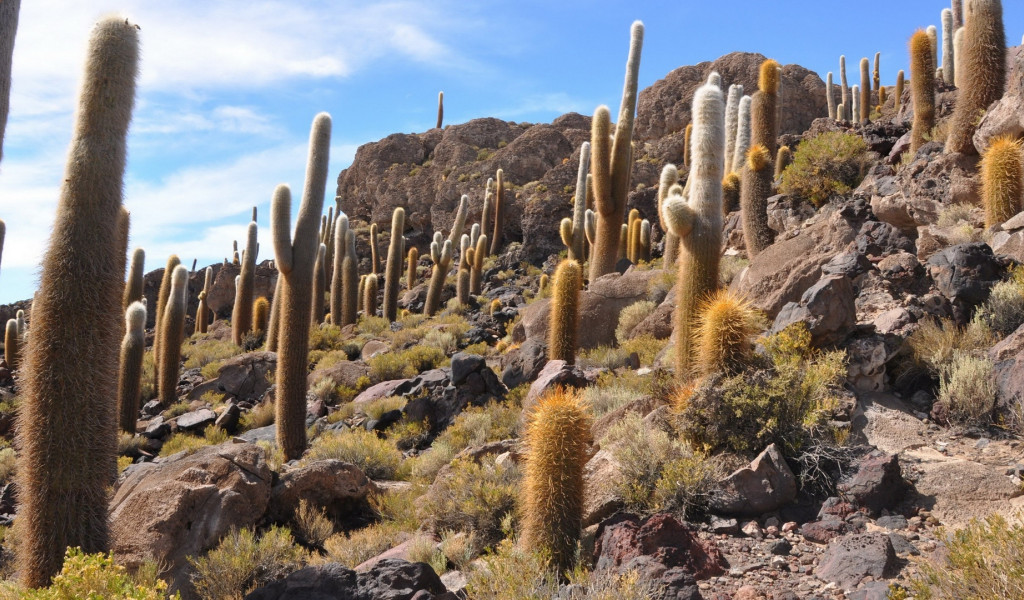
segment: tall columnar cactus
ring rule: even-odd
[[[663,267],[667,269],[670,265],[674,265],[678,254],[679,238],[672,233],[668,229],[662,210],[669,189],[678,182],[678,170],[676,166],[672,164],[666,164],[663,168],[660,176],[657,200],[658,206],[659,222],[665,237],[663,260]],[[738,105],[737,107],[737,120],[738,118]]]
[[[66,548],[78,546],[88,553],[109,551],[108,509],[109,489],[116,475],[116,417],[113,399],[116,395],[118,348],[122,326],[121,297],[123,292],[125,257],[117,237],[126,155],[126,136],[133,109],[138,61],[138,28],[120,16],[102,20],[91,33],[75,124],[48,249],[43,258],[39,285],[32,307],[33,333],[25,355],[22,400],[19,408],[20,446],[17,469],[19,530],[18,564],[22,583],[28,587],[44,586],[61,568]]]
[[[459,243],[465,229],[465,225],[469,206],[469,195],[462,194],[456,212],[448,239],[452,241],[453,246]]]
[[[869,121],[871,102],[871,85],[868,60],[866,57],[861,59],[860,65],[861,77],[861,82],[859,104],[860,111],[858,118],[860,123],[865,124]]]
[[[153,355],[158,357],[162,334],[160,325],[170,292],[172,276],[175,268],[180,264],[180,258],[176,255],[171,255],[168,259],[163,274],[158,294],[155,318],[155,329],[153,345]],[[159,381],[159,363],[154,363],[154,370],[155,382]]]
[[[752,98],[749,96],[744,96],[740,102],[739,121],[737,133],[736,143],[732,165],[733,165],[733,171],[738,171],[743,168],[747,153],[751,144],[751,114]]]
[[[841,54],[840,59],[841,96],[841,103],[844,107],[843,118],[845,120],[850,120],[852,116],[850,110],[851,105],[850,98],[850,89],[848,85],[846,70],[846,63],[845,56]]]
[[[619,245],[616,257],[617,261],[622,259],[628,256],[628,241],[629,227],[627,224],[623,223],[620,228],[620,232]]]
[[[25,317],[25,311],[20,309],[16,312],[16,318],[18,334],[19,338],[23,343],[27,341],[27,325]]]
[[[953,57],[954,48],[953,43],[954,30],[953,29],[953,17],[951,9],[943,9],[941,13],[942,33],[942,60],[943,78],[945,82],[952,85],[955,81],[955,63]]]
[[[369,317],[376,316],[378,305],[378,297],[379,291],[378,276],[374,274],[369,274],[365,280],[363,292],[363,302],[364,316]]]
[[[473,259],[471,263],[470,278],[470,293],[477,295],[482,294],[482,269],[488,244],[488,239],[486,235],[481,235],[478,239],[473,254]]]
[[[375,222],[370,225],[369,236],[369,242],[371,253],[371,271],[374,275],[380,273],[381,269],[379,255],[379,241],[378,228]]]
[[[731,171],[731,160],[734,152],[735,146],[736,133],[738,125],[739,111],[739,102],[743,95],[743,85],[734,84],[729,86],[726,108],[726,161],[727,163],[725,169],[727,173]]]
[[[300,458],[306,446],[306,433],[305,424],[312,279],[318,253],[317,220],[322,208],[327,176],[331,126],[330,116],[321,112],[314,119],[311,131],[304,192],[296,223],[294,237],[290,231],[290,215],[291,195],[288,187],[280,184],[275,191],[271,206],[271,226],[276,263],[283,279],[276,385],[276,418],[277,444],[288,460]]]
[[[774,179],[779,179],[782,175],[783,171],[792,163],[792,150],[787,146],[781,146],[778,150],[775,163]],[[884,95],[884,88],[880,88],[882,94]]]
[[[749,150],[747,162],[742,173],[740,200],[744,239],[748,255],[751,259],[771,245],[773,238],[772,231],[768,226],[767,201],[772,193],[773,172],[770,155],[764,146],[756,145]]]
[[[638,259],[646,262],[650,262],[652,257],[652,227],[651,222],[647,219],[643,219],[640,223],[640,227],[639,242],[640,250],[638,254]]]
[[[584,228],[589,247],[588,252],[588,260],[592,260],[594,244],[596,243],[596,229],[597,217],[595,212],[590,209],[586,209],[584,221]]]
[[[332,325],[342,325],[343,270],[343,263],[347,250],[346,239],[348,228],[348,218],[344,215],[339,215],[330,244],[334,247],[332,259],[332,273],[330,287],[330,313]]]
[[[752,338],[761,330],[757,313],[747,301],[726,290],[720,290],[714,294],[700,307],[695,334],[696,371],[699,375],[704,376],[720,371],[733,372],[740,370],[749,365],[753,352]]]
[[[761,64],[759,76],[759,91],[754,94],[751,109],[751,115],[752,145],[761,145],[768,149],[769,157],[774,156],[777,149],[777,143],[778,133],[776,117],[777,96],[779,81],[779,65],[776,61],[769,59]]]
[[[677,193],[671,193],[665,204],[665,217],[670,229],[681,238],[681,247],[677,285],[677,301],[675,331],[676,373],[678,378],[685,381],[690,377],[693,363],[692,334],[698,305],[718,287],[722,231],[721,205],[725,139],[724,130],[724,105],[721,90],[711,85],[703,85],[695,94],[693,103],[694,125],[694,162],[689,175],[690,188],[688,201]]]
[[[0,4],[0,160],[2,160],[2,148],[9,111],[9,105],[11,81],[12,59],[20,9],[20,0],[8,0]],[[0,238],[0,246],[2,246],[2,238]]]
[[[456,295],[459,304],[464,306],[469,304],[471,271],[472,268],[474,248],[468,248],[461,257],[457,274]]]
[[[522,516],[522,541],[525,547],[549,556],[553,566],[561,572],[572,568],[576,550],[581,538],[585,496],[584,467],[590,455],[590,445],[592,441],[591,420],[588,411],[575,391],[558,388],[543,395],[528,415],[525,438],[527,451],[525,455],[523,481],[520,499],[520,512]]]
[[[475,247],[477,240],[482,232],[482,230],[479,223],[475,223],[471,226],[469,235],[470,239],[470,246]]]
[[[250,222],[247,227],[246,246],[242,256],[239,286],[234,299],[232,314],[232,342],[241,347],[245,335],[252,329],[252,308],[254,299],[257,235],[257,226],[256,222]]]
[[[1024,200],[1024,161],[1020,143],[1011,137],[999,137],[994,139],[986,151],[981,162],[982,198],[985,211],[985,226],[990,227],[1001,224],[1021,211]]]
[[[419,250],[415,247],[413,247],[408,250],[407,260],[406,289],[410,290],[417,284],[417,269],[419,258]]]
[[[880,80],[880,52],[876,52],[874,56],[874,65],[872,75],[873,81],[872,90],[877,93],[879,90],[881,85]]]
[[[504,186],[504,177],[502,168],[496,171],[495,185],[494,204],[493,208],[494,216],[494,221],[493,236],[491,240],[490,254],[497,254],[501,251],[505,212],[506,210],[504,198],[505,193]]]
[[[930,43],[926,31],[919,30],[911,36],[910,45],[911,87],[914,114],[911,136],[910,155],[915,156],[919,148],[924,144],[934,125],[935,113],[934,69],[932,63]]]
[[[905,87],[905,72],[902,70],[898,70],[895,94],[894,105],[897,112],[900,110],[902,103],[902,98]]]
[[[176,388],[179,378],[179,370],[182,344],[184,340],[184,330],[188,291],[188,270],[182,264],[174,268],[169,298],[159,325],[162,331],[160,351],[156,358],[159,365],[158,398],[162,406],[169,407],[177,401]]]
[[[836,106],[833,88],[834,87],[833,80],[833,74],[830,70],[827,75],[826,82],[826,90],[827,112],[829,118],[835,118],[836,112]],[[730,154],[727,152],[727,160],[730,160]],[[729,172],[731,169],[727,169]]]
[[[493,210],[493,206],[494,202],[492,189],[494,182],[493,178],[488,178],[485,189],[485,193],[482,208],[480,225],[482,234],[486,234],[489,230],[488,228],[491,222],[491,217]],[[489,252],[490,248],[489,247],[485,250]]]
[[[437,116],[436,127],[438,129],[442,128],[443,122],[443,102],[444,94],[442,90],[438,94]]]
[[[740,209],[741,181],[740,173],[735,172],[731,172],[724,177],[722,183],[723,196],[722,201],[722,213],[724,217],[735,211]]]
[[[452,245],[450,240],[445,240],[442,246],[436,238],[431,244],[431,258],[434,264],[426,298],[424,306],[424,315],[433,316],[439,308],[442,290],[452,259]]]
[[[139,301],[135,301],[128,308],[125,315],[126,332],[121,345],[119,378],[117,402],[118,422],[121,431],[131,434],[135,434],[140,402],[142,368],[145,346],[145,334],[146,306]]]
[[[954,86],[958,88],[962,87],[963,80],[961,64],[963,53],[964,27],[960,26],[954,33],[953,50],[954,74]]]
[[[254,301],[253,310],[252,331],[258,335],[266,335],[269,319],[270,304],[267,298],[261,296]]]
[[[553,296],[550,307],[549,324],[548,355],[549,360],[561,360],[574,365],[576,355],[579,323],[579,293],[583,283],[583,271],[579,262],[567,259],[561,262],[555,271],[553,285]]]
[[[200,333],[207,333],[210,322],[210,310],[208,304],[208,299],[212,290],[213,280],[213,267],[206,267],[204,275],[204,286],[199,295],[199,303],[197,309],[195,320],[196,324],[196,330]]]
[[[938,39],[937,28],[933,25],[931,25],[926,28],[926,33],[928,37],[931,51],[931,63],[933,68],[937,68],[938,60]]]
[[[881,86],[878,91],[878,104],[877,109],[880,113],[885,104],[887,97],[886,86]]]
[[[837,122],[842,122],[845,118],[845,107],[843,103],[837,104],[836,115],[835,117]]]
[[[684,168],[688,169],[690,162],[690,149],[692,134],[692,123],[688,123],[685,129],[684,135],[683,158],[683,164]],[[749,105],[748,103],[747,120],[748,118],[747,129],[749,133]],[[740,116],[737,118],[742,118],[742,105],[741,103]],[[738,125],[737,136],[741,130],[741,126]],[[742,97],[747,99],[747,96]]]
[[[639,262],[642,251],[640,242],[641,232],[641,219],[637,218],[630,221],[628,227],[627,257],[631,262],[635,264]]]
[[[141,300],[143,296],[144,284],[144,274],[145,252],[143,248],[136,248],[132,255],[122,301],[123,310],[127,310],[127,307],[132,303]]]
[[[569,257],[582,263],[586,258],[584,253],[585,241],[585,220],[587,189],[587,172],[589,168],[590,150],[590,142],[583,142],[581,146],[576,186],[574,196],[574,204],[573,215],[571,219],[563,219],[560,229],[562,240],[569,250],[568,255]]]
[[[346,233],[346,253],[342,264],[341,325],[347,325],[355,323],[357,319],[359,300],[359,289],[360,280],[357,270],[357,257],[355,251],[355,233],[350,228]]]
[[[21,338],[19,334],[18,323],[16,319],[9,319],[6,325],[5,334],[5,343],[4,358],[9,369],[13,370],[17,370],[20,365],[21,353]]]
[[[384,294],[383,317],[394,322],[397,318],[397,306],[402,270],[403,251],[402,251],[405,227],[405,209],[397,206],[393,212],[390,240],[385,271],[385,285]],[[463,195],[463,205],[468,204],[468,197]],[[462,219],[464,224],[465,218],[464,213]],[[461,205],[459,211],[463,213]]]
[[[325,277],[324,281],[325,295],[330,288],[333,276],[334,239],[335,231],[339,219],[333,216],[333,207],[329,207],[328,212],[328,221],[329,225],[325,237],[320,242],[326,246],[324,265],[325,267]]]
[[[635,21],[631,29],[631,43],[627,61],[625,81],[613,143],[609,144],[610,116],[608,108],[602,105],[595,111],[591,136],[591,167],[597,216],[597,239],[590,268],[590,281],[614,270],[620,241],[621,227],[625,213],[630,181],[632,150],[632,132],[636,108],[639,66],[641,55],[644,28],[641,22]]]
[[[281,306],[283,302],[283,293],[282,293],[284,282],[279,272],[275,285],[275,289],[272,301],[271,310],[265,347],[268,351],[277,352],[280,329],[280,320]]]
[[[859,85],[853,85],[852,88],[851,101],[852,99],[852,113],[854,114],[854,118],[859,122],[860,109],[859,105],[860,97],[860,92]]]
[[[317,250],[316,259],[313,274],[311,301],[310,310],[311,308],[311,323],[315,326],[323,322],[325,314],[326,272],[326,246],[322,243],[320,243]]]
[[[966,19],[963,47],[961,88],[955,106],[946,143],[946,151],[967,154],[978,154],[972,139],[975,132],[979,118],[991,104],[1002,97],[1006,75],[1006,45],[1001,0],[970,0],[966,5]]]

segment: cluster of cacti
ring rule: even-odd
[[[751,147],[746,163],[743,168],[741,179],[740,204],[744,239],[748,255],[752,258],[769,246],[773,240],[773,234],[768,225],[767,202],[772,193],[773,172],[771,157],[767,148],[758,144]]]
[[[312,280],[318,254],[317,217],[321,212],[328,171],[328,156],[330,143],[331,119],[325,112],[315,116],[311,131],[304,192],[292,238],[290,213],[291,195],[288,187],[280,184],[275,191],[271,207],[271,225],[276,263],[282,280],[276,384],[275,419],[278,445],[287,459],[300,458],[306,446],[306,434],[305,423]]]
[[[252,310],[255,285],[255,274],[257,238],[257,225],[255,221],[251,221],[247,226],[246,245],[241,257],[241,266],[240,277],[237,291],[235,295],[232,314],[232,341],[237,345],[241,346],[245,335],[252,329]]]
[[[614,141],[610,143],[610,112],[606,106],[601,106],[595,111],[591,135],[591,171],[593,176],[594,204],[598,218],[597,223],[596,241],[590,267],[590,281],[614,270],[619,248],[629,189],[632,163],[632,133],[636,107],[639,68],[644,28],[642,22],[636,21],[631,28],[631,39],[622,98],[614,136]]]
[[[433,316],[439,308],[442,291],[447,273],[451,263],[453,251],[451,240],[444,240],[439,232],[436,232],[430,247],[431,259],[434,263],[424,307],[424,315]]]
[[[1009,136],[995,138],[986,151],[981,162],[981,176],[982,198],[985,211],[985,226],[990,227],[1001,224],[1021,211],[1024,200],[1024,159],[1020,142]]]
[[[871,85],[868,59],[866,57],[861,59],[860,67],[861,75],[859,106],[860,111],[857,117],[860,123],[864,124],[868,122],[870,114],[871,102]]]
[[[554,276],[550,314],[548,348],[548,360],[561,360],[574,365],[576,355],[579,320],[579,294],[583,284],[583,272],[581,264],[575,260],[567,259],[560,263],[555,272]]]
[[[753,351],[752,339],[760,330],[760,321],[756,312],[748,302],[726,290],[719,290],[705,301],[699,309],[695,334],[695,367],[697,375],[704,376],[720,371],[732,372],[740,369],[749,364]]]
[[[397,305],[400,286],[400,279],[402,272],[402,263],[405,245],[404,233],[405,229],[405,210],[401,207],[397,207],[393,213],[390,239],[385,270],[385,281],[383,315],[382,316],[390,321],[395,321],[397,317]],[[468,196],[463,196],[459,211],[463,213],[463,205],[468,204]],[[456,223],[461,228],[465,220],[465,214],[462,214],[462,225],[456,217]]]
[[[141,391],[142,366],[145,348],[145,334],[146,306],[141,302],[136,301],[129,306],[125,314],[126,332],[121,345],[119,379],[117,401],[118,424],[121,431],[134,434],[136,429]]]
[[[196,331],[200,333],[207,333],[210,322],[210,310],[208,304],[208,298],[211,291],[213,279],[213,271],[212,267],[208,267],[205,271],[204,286],[198,296],[198,305],[195,318],[196,327]]]
[[[592,439],[590,414],[576,391],[557,388],[541,396],[529,413],[525,433],[526,448],[520,506],[522,525],[521,540],[525,547],[549,557],[553,565],[560,573],[572,567],[581,537],[585,494],[584,466],[589,458]]]
[[[1006,45],[1001,0],[970,0],[966,5],[965,29],[961,62],[962,74],[960,88],[951,121],[945,151],[967,154],[978,154],[972,139],[980,117],[989,105],[1002,97],[1006,75]]]
[[[664,217],[669,227],[680,239],[679,275],[677,281],[675,324],[675,357],[677,377],[684,380],[689,378],[692,368],[692,334],[698,306],[718,285],[722,230],[721,204],[725,138],[724,129],[724,102],[721,90],[716,85],[706,84],[696,91],[693,103],[694,137],[692,163],[689,176],[689,199],[684,199],[682,194],[671,192],[664,205]]]
[[[911,135],[910,154],[914,156],[930,134],[934,125],[935,111],[934,71],[929,39],[925,31],[919,30],[911,36],[910,47],[911,89],[914,113]]]
[[[75,125],[50,242],[42,262],[39,287],[32,307],[33,341],[27,348],[19,413],[18,492],[19,546],[16,553],[22,584],[31,588],[45,585],[60,570],[67,547],[78,547],[87,553],[109,551],[108,491],[116,476],[116,418],[114,401],[117,384],[117,355],[121,333],[125,256],[118,232],[126,157],[126,134],[133,110],[138,59],[138,28],[121,17],[105,18],[93,31],[88,48]]]
[[[587,192],[587,172],[589,168],[590,150],[590,142],[583,142],[581,146],[577,180],[574,196],[574,205],[572,219],[566,218],[561,221],[560,228],[560,234],[563,242],[568,249],[568,257],[582,263],[586,259],[585,252],[585,220]]]

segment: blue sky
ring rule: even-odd
[[[147,249],[147,270],[162,266],[170,252],[205,266],[230,254],[232,239],[242,239],[252,205],[259,206],[261,237],[267,235],[270,194],[277,183],[288,182],[299,201],[308,132],[312,116],[322,110],[332,113],[334,133],[326,205],[332,205],[336,174],[350,162],[358,146],[396,132],[420,132],[434,126],[437,91],[445,90],[445,122],[451,124],[489,115],[514,121],[547,122],[568,110],[590,114],[599,103],[618,107],[631,22],[639,18],[647,26],[639,85],[648,86],[678,66],[698,63],[737,50],[759,52],[785,63],[798,63],[825,76],[845,53],[852,79],[860,57],[882,52],[882,83],[894,85],[897,69],[906,69],[906,42],[916,27],[939,26],[944,1],[902,0],[873,8],[831,0],[623,2],[526,0],[517,2],[430,0],[381,2],[237,0],[23,0],[14,60],[11,109],[0,173],[0,214],[8,229],[0,272],[0,304],[31,297],[57,199],[86,39],[93,23],[106,13],[124,14],[141,27],[142,55],[141,77],[130,141],[125,203],[133,217],[131,246]],[[1024,1],[1003,0],[1008,43],[1017,44],[1024,32]]]

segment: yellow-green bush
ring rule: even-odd
[[[176,433],[169,438],[161,447],[160,456],[165,457],[184,451],[191,454],[204,447],[223,443],[229,440],[230,437],[225,430],[214,425],[210,425],[205,429],[202,437],[183,432]]]
[[[984,321],[978,319],[972,320],[965,328],[957,327],[951,320],[945,319],[940,320],[926,319],[921,322],[916,330],[909,335],[906,341],[910,348],[913,360],[920,366],[928,370],[933,376],[938,377],[942,370],[952,363],[955,353],[977,353],[986,352],[994,342],[991,331]]]
[[[188,558],[197,572],[192,581],[199,596],[205,600],[220,600],[240,598],[257,587],[264,585],[302,567],[307,558],[306,553],[294,543],[288,529],[274,526],[267,531],[258,539],[250,529],[232,529],[218,545],[205,556],[198,558]]]
[[[449,463],[460,450],[470,447],[514,437],[518,424],[520,412],[519,407],[508,402],[503,403],[492,401],[482,407],[471,406],[458,415],[452,424],[437,437],[429,450],[419,455],[413,462],[412,473],[418,479],[431,482],[441,468]]]
[[[779,190],[783,193],[790,194],[809,201],[818,208],[834,194],[842,195],[848,193],[859,185],[870,162],[871,154],[862,136],[841,132],[826,132],[801,143],[794,154],[792,163],[783,173]]]
[[[229,340],[223,340],[209,339],[200,334],[184,344],[182,348],[182,355],[185,361],[184,369],[201,368],[211,363],[232,357],[241,353],[242,349],[234,344]]]
[[[992,361],[986,357],[977,357],[967,353],[955,352],[951,362],[944,366],[940,374],[940,382],[937,398],[937,404],[941,414],[952,423],[984,426],[990,424],[996,403],[997,388],[994,378],[994,366]]]
[[[401,351],[386,352],[370,358],[367,362],[370,368],[371,379],[378,382],[399,379],[404,379],[413,377],[421,372],[443,366],[448,362],[445,352],[435,346],[418,345]]]
[[[0,599],[7,600],[161,600],[168,598],[166,583],[158,579],[151,583],[141,581],[129,575],[124,567],[116,564],[112,555],[96,554],[84,554],[79,548],[70,548],[66,551],[63,569],[54,577],[50,587],[35,589],[24,589],[13,583],[8,583],[0,587]],[[176,592],[171,598],[177,600],[181,597]]]
[[[314,547],[322,547],[324,543],[334,532],[334,525],[322,509],[302,498],[293,517],[294,532],[298,538],[307,544]]]
[[[418,527],[415,504],[421,490],[414,488],[395,491],[386,491],[372,495],[369,500],[380,521],[367,527],[344,534],[337,534],[330,537],[324,542],[327,558],[351,568],[409,539]]]
[[[632,329],[645,319],[656,307],[655,303],[647,300],[641,300],[627,307],[621,311],[615,333],[616,340],[621,344],[625,343]]]
[[[409,475],[401,452],[388,441],[380,438],[374,433],[361,428],[348,430],[339,433],[329,432],[317,437],[312,444],[305,458],[308,461],[327,459],[335,459],[355,464],[371,479],[397,480],[404,479]]]
[[[975,318],[985,323],[998,337],[1004,337],[1012,333],[1024,323],[1024,267],[1018,267],[1011,270],[1011,276],[1008,280],[999,282],[992,286],[989,297],[977,310]]]
[[[264,427],[274,423],[275,417],[275,410],[273,402],[262,402],[243,414],[240,420],[240,426],[243,431]]]
[[[494,456],[484,456],[477,462],[471,459],[457,459],[452,462],[445,474],[439,475],[419,505],[419,518],[435,531],[450,530],[476,533],[486,546],[496,542],[503,537],[502,520],[515,512],[520,474],[514,465],[496,464]]]
[[[344,337],[339,326],[326,324],[321,324],[310,329],[310,336],[309,349],[312,351],[319,350],[328,352],[340,349],[343,344]]]

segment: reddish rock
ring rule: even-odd
[[[657,514],[643,520],[633,515],[619,514],[601,523],[596,531],[594,560],[596,569],[619,569],[627,566],[637,558],[648,557],[666,569],[679,567],[699,580],[721,575],[729,565],[714,543],[702,540],[684,524],[667,514]]]
[[[568,364],[561,360],[549,360],[531,385],[526,397],[523,402],[523,419],[527,418],[529,412],[541,396],[548,391],[556,387],[573,388],[587,387],[589,383],[580,367]]]
[[[884,509],[891,509],[902,500],[909,486],[902,476],[898,456],[876,451],[860,459],[854,467],[854,472],[837,486],[838,491],[846,498],[850,499],[854,505],[866,509],[873,515],[877,515]]]

